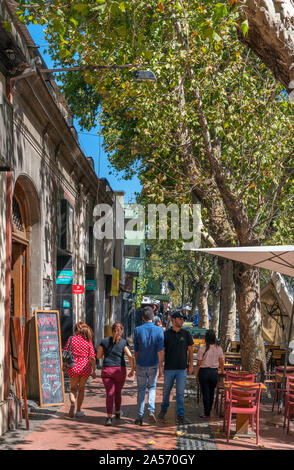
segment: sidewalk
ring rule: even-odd
[[[188,401],[186,405],[187,419],[194,419],[187,434],[187,425],[176,426],[175,399],[173,390],[171,396],[171,404],[166,417],[166,423],[149,424],[147,417],[141,427],[134,424],[137,413],[136,398],[137,394],[136,383],[131,379],[127,379],[123,392],[122,410],[123,414],[121,420],[113,420],[113,424],[110,428],[104,425],[106,413],[105,402],[105,390],[102,382],[99,378],[87,384],[83,408],[86,417],[70,419],[68,415],[69,406],[68,395],[66,404],[53,412],[50,419],[37,424],[30,418],[30,430],[26,430],[23,424],[21,429],[7,433],[0,438],[0,450],[132,450],[174,450],[184,448],[188,450],[216,448],[209,430],[209,423],[196,422],[195,416],[199,413],[192,402]],[[156,416],[159,412],[162,394],[163,379],[158,380],[156,406]],[[195,439],[196,436],[201,436],[201,439]]]
[[[158,423],[150,425],[147,418],[142,427],[134,425],[137,411],[136,400],[136,384],[133,380],[127,379],[123,392],[122,410],[123,414],[121,420],[113,420],[113,424],[110,428],[104,425],[106,412],[105,405],[105,391],[100,378],[87,384],[83,409],[86,417],[72,419],[68,418],[69,403],[55,410],[48,408],[41,410],[51,417],[42,422],[30,419],[30,430],[26,430],[24,423],[21,429],[9,432],[0,437],[0,450],[132,450],[191,450],[264,450],[268,449],[285,450],[294,450],[293,432],[288,435],[276,423],[281,420],[281,415],[272,414],[270,403],[263,403],[260,421],[260,443],[257,447],[254,440],[246,438],[236,440],[232,438],[228,445],[222,430],[222,420],[216,416],[212,416],[209,422],[202,420],[199,416],[202,412],[202,403],[197,404],[194,385],[194,379],[190,377],[188,383],[185,405],[187,419],[191,424],[176,426],[174,389],[171,395],[171,404],[167,414],[165,424]],[[156,410],[156,416],[160,409],[163,382],[162,378],[158,383],[157,391]],[[294,431],[294,422],[291,427]]]

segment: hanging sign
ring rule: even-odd
[[[56,284],[72,284],[73,280],[73,271],[63,270],[61,271],[57,271],[56,282]]]
[[[84,293],[85,289],[84,286],[80,285],[73,285],[73,293],[76,294],[80,294]]]
[[[86,280],[86,290],[97,290],[96,284],[96,280]]]
[[[119,294],[119,270],[115,268],[113,268],[112,281],[111,291],[110,296],[118,296]]]

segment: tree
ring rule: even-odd
[[[118,170],[125,168],[128,174],[138,170],[145,181],[144,192],[151,198],[165,197],[167,183],[173,182],[168,189],[178,201],[187,200],[187,191],[201,203],[205,226],[217,245],[249,245],[290,239],[293,228],[293,173],[292,111],[279,86],[258,59],[244,49],[236,37],[234,29],[238,16],[237,10],[229,11],[225,5],[212,0],[207,0],[204,7],[200,1],[142,1],[138,3],[93,1],[58,3],[59,8],[43,7],[35,11],[35,18],[47,23],[48,39],[53,56],[60,64],[136,64],[148,62],[157,75],[157,85],[142,84],[138,93],[138,84],[133,84],[127,71],[90,71],[82,73],[85,87],[76,86],[80,78],[64,77],[64,89],[68,100],[74,104],[82,123],[89,127],[97,109],[98,95],[101,99],[101,119],[104,137],[112,161]],[[243,367],[250,370],[256,357],[263,356],[258,270],[236,262],[234,269],[234,276],[239,317]],[[77,107],[76,96],[84,96],[85,89],[92,98],[86,105]],[[238,24],[242,34],[247,34],[246,20]],[[148,172],[153,172],[156,167],[156,178],[148,177]]]
[[[244,21],[248,21],[248,31],[245,37],[241,34],[240,39],[253,50],[262,61],[272,72],[274,76],[285,88],[289,93],[294,87],[289,85],[294,78],[294,6],[292,0],[240,0],[238,1],[240,15]]]
[[[181,242],[170,240],[149,240],[147,244],[147,250],[151,255],[146,259],[147,267],[147,277],[151,279],[163,279],[172,281],[176,288],[175,292],[170,292],[174,307],[181,304],[184,297],[184,303],[188,302],[192,303],[192,315],[197,304],[199,311],[199,321],[198,326],[202,328],[209,328],[208,294],[211,279],[217,268],[214,260],[202,254],[194,252],[193,254],[182,250]],[[185,292],[183,297],[182,287],[183,289],[182,281],[184,275],[184,287]],[[197,297],[197,302],[191,302],[191,301]]]

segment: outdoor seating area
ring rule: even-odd
[[[294,416],[294,366],[288,365],[285,372],[283,363],[285,351],[278,347],[267,347],[266,350],[272,352],[275,361],[270,363],[266,371],[257,358],[251,371],[242,370],[241,363],[242,351],[230,351],[225,353],[224,374],[219,369],[219,380],[216,388],[214,406],[214,419],[222,422],[222,438],[218,437],[218,440],[229,444],[233,439],[254,440],[258,446],[263,430],[260,421],[260,410],[267,411],[267,422],[275,429],[282,428],[285,435],[294,432],[294,424],[291,420]]]

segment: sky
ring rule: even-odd
[[[135,193],[141,192],[141,186],[137,177],[134,177],[130,180],[125,180],[122,173],[118,174],[111,166],[102,146],[103,140],[102,136],[99,137],[98,132],[98,126],[90,131],[81,130],[76,119],[74,121],[74,125],[78,134],[79,142],[80,146],[86,157],[92,157],[94,160],[96,173],[98,177],[107,179],[111,187],[115,191],[125,191],[125,202],[135,202]],[[39,25],[30,25],[28,29],[34,41],[39,48],[39,51],[43,58],[48,68],[53,68],[54,66],[49,54],[45,51],[48,47],[43,35],[43,27]],[[111,170],[114,174],[110,174]]]

